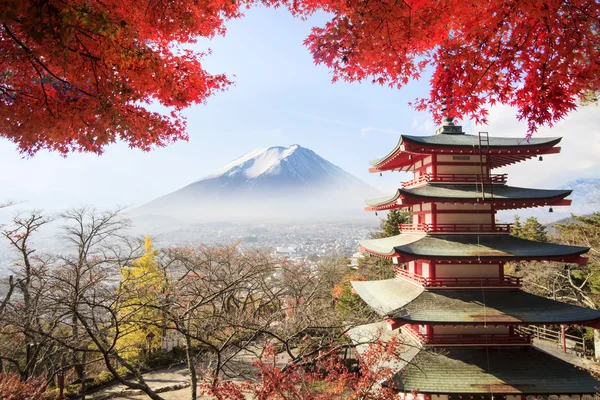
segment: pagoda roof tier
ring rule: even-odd
[[[397,257],[403,262],[420,259],[438,261],[461,261],[470,262],[533,260],[550,260],[584,264],[586,259],[580,256],[590,250],[586,247],[572,246],[526,240],[509,235],[474,235],[470,234],[436,235],[427,235],[420,233],[404,233],[386,238],[364,240],[359,242],[361,250],[379,256],[389,258]]]
[[[419,347],[410,336],[401,330],[385,331],[385,323],[375,323],[354,328],[347,333],[354,343],[360,343],[356,348],[359,357],[368,347],[364,343],[366,339],[388,341],[395,336],[401,344],[405,344],[404,349],[400,354],[401,360],[389,360],[386,366],[400,371],[392,378],[380,384],[401,392],[417,391],[424,394],[477,394],[486,395],[493,394],[554,395],[595,394],[600,383],[586,371],[541,351],[532,346],[518,347],[437,347],[434,351]]]
[[[417,162],[425,156],[432,154],[479,155],[479,140],[478,135],[458,134],[439,134],[430,136],[422,136],[402,135],[396,147],[386,156],[372,161],[370,171],[375,172],[390,170],[408,171]],[[543,138],[532,138],[528,140],[522,137],[489,137],[489,150],[491,167],[495,168],[508,165],[544,154],[558,153],[561,149],[553,147],[561,141],[561,137]]]
[[[532,324],[564,324],[595,325],[600,319],[600,311],[567,304],[531,294],[518,289],[494,289],[428,290],[400,277],[376,281],[353,281],[352,286],[362,299],[381,315],[406,323],[415,324],[457,325]]]
[[[571,201],[564,199],[571,194],[572,190],[554,190],[523,188],[503,185],[485,186],[483,193],[480,185],[461,185],[428,183],[422,186],[413,188],[400,188],[394,195],[366,201],[366,211],[375,211],[402,208],[425,202],[458,203],[467,204],[480,203],[493,204],[496,209],[513,209],[526,207],[570,205]]]

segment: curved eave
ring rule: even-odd
[[[442,262],[447,261],[452,262],[456,261],[473,262],[522,261],[536,260],[545,261],[555,261],[580,264],[587,264],[587,259],[581,255],[589,251],[589,247],[559,245],[559,244],[536,242],[518,238],[508,235],[440,235],[408,234],[401,234],[387,238],[365,240],[358,242],[362,251],[378,256],[388,258],[396,257],[403,262],[421,259]]]
[[[384,197],[368,200],[364,202],[368,205],[365,208],[366,211],[377,211],[393,209],[402,207],[403,206],[398,204],[398,199],[400,198],[401,194],[400,190],[397,190],[393,196],[389,197]]]
[[[377,168],[388,162],[396,157],[402,150],[402,141],[403,139],[402,134],[397,144],[386,156],[373,160],[372,159],[369,163],[373,168]]]
[[[394,170],[408,171],[417,162],[426,156],[432,154],[465,155],[480,155],[476,135],[435,135],[434,138],[442,137],[454,140],[464,138],[472,143],[433,143],[416,140],[422,137],[402,135],[397,145],[388,155],[370,162],[369,172],[380,172]],[[535,139],[528,143],[518,138],[490,138],[489,154],[491,155],[491,167],[496,168],[509,165],[542,155],[560,153],[560,147],[554,147],[560,142],[562,138],[553,138]],[[502,144],[494,144],[494,141],[502,141]]]
[[[392,316],[395,311],[405,306],[415,299],[424,292],[424,288],[420,286],[412,284],[400,277],[391,279],[375,281],[352,281],[351,284],[354,291],[375,311],[382,316]]]
[[[401,246],[421,240],[425,237],[425,233],[420,233],[410,234],[407,233],[385,238],[363,240],[359,242],[360,250],[377,256],[388,257],[399,256],[395,249],[397,246]]]
[[[400,188],[392,197],[379,198],[366,201],[365,211],[377,211],[399,209],[426,202],[465,204],[492,204],[498,210],[551,206],[569,206],[572,201],[567,198],[573,190],[543,190],[519,188],[502,185],[498,185],[491,188],[487,187],[483,196],[476,185],[450,185],[428,184],[417,188]]]

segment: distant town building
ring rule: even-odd
[[[356,252],[349,258],[349,262],[348,266],[352,268],[358,268],[359,259],[365,256],[368,253],[360,252]]]
[[[522,400],[525,396],[576,395],[592,395],[598,392],[598,381],[587,372],[533,347],[529,336],[519,328],[525,325],[563,325],[576,324],[594,327],[600,326],[600,311],[575,306],[526,293],[520,289],[521,279],[504,274],[504,264],[510,261],[542,260],[584,264],[587,248],[529,241],[510,236],[510,225],[495,223],[496,211],[542,206],[553,207],[570,205],[569,190],[542,190],[507,186],[507,174],[492,174],[493,169],[544,155],[558,153],[560,138],[522,138],[488,137],[487,133],[467,135],[449,119],[434,136],[402,136],[398,144],[387,156],[373,162],[372,172],[393,171],[413,172],[415,178],[404,183],[391,197],[366,202],[370,211],[411,208],[413,223],[400,225],[401,234],[393,237],[360,241],[360,251],[394,260],[396,277],[388,280],[352,282],[354,290],[382,316],[383,322],[354,328],[349,334],[354,341],[361,341],[384,330],[386,337],[396,336],[408,344],[395,378],[383,383],[398,391],[403,399],[419,398],[425,400],[488,399]],[[357,353],[364,351],[365,346],[357,346]]]
[[[292,247],[276,247],[276,249],[275,254],[277,255],[290,256],[296,253],[296,249]]]

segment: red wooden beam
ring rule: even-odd
[[[406,324],[407,323],[396,319],[390,318],[386,320],[388,329],[393,331],[394,330],[401,328],[402,326]]]

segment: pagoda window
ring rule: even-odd
[[[415,261],[411,261],[407,263],[406,268],[407,271],[413,274],[415,273]]]
[[[418,274],[426,278],[429,278],[433,276],[432,271],[432,267],[430,263],[426,262],[420,262],[421,266],[421,272],[422,273]]]
[[[424,222],[422,223],[428,224],[432,224],[433,220],[432,215],[431,213],[425,213],[424,216]]]

